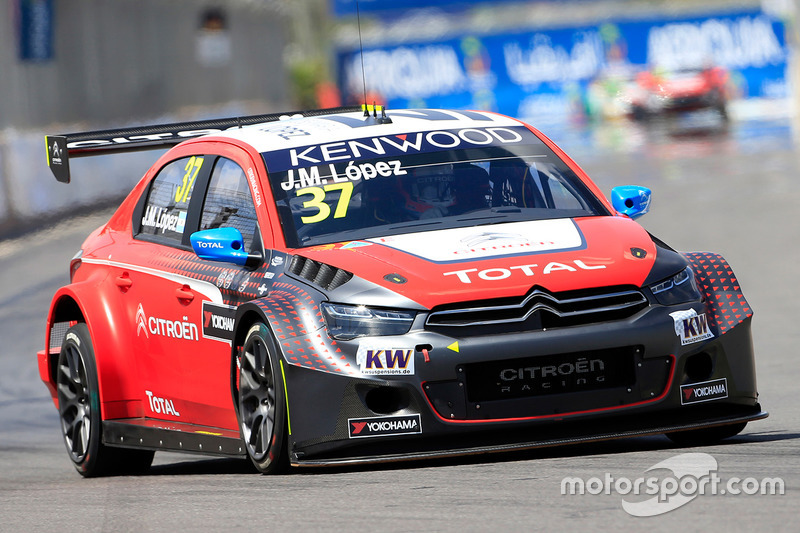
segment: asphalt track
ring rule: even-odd
[[[653,211],[640,221],[650,231],[680,250],[720,251],[732,265],[756,314],[753,323],[761,404],[772,416],[749,425],[741,435],[715,447],[676,448],[664,437],[651,437],[530,452],[366,468],[302,470],[288,476],[266,477],[251,473],[245,462],[158,452],[151,472],[145,476],[83,480],[70,465],[61,439],[56,412],[38,376],[34,353],[42,346],[46,308],[55,289],[67,281],[68,262],[86,235],[110,214],[96,213],[0,243],[0,531],[290,531],[408,531],[607,530],[693,531],[800,531],[800,416],[798,378],[797,278],[800,253],[800,152],[786,123],[735,124],[726,132],[708,132],[703,129],[638,131],[615,127],[578,135],[552,134],[608,193],[612,186],[633,183],[654,189]],[[654,506],[655,517],[634,517],[623,508],[623,501],[641,503],[654,495],[624,493],[637,480],[655,479],[664,496],[680,478],[675,470],[647,469],[686,453],[705,453],[714,459],[721,490],[700,495],[686,482],[683,493]],[[783,481],[785,495],[745,495],[767,478]],[[562,495],[562,479],[579,477],[588,487],[584,495]],[[735,478],[741,479],[739,495],[724,489]]]

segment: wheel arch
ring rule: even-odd
[[[724,334],[753,316],[753,311],[743,294],[739,281],[732,268],[722,255],[710,252],[684,252],[680,254],[688,261],[694,272],[698,288],[705,297],[710,326],[720,335]]]
[[[236,325],[232,345],[233,355],[235,355],[237,350],[243,346],[248,330],[257,322],[262,322],[272,329],[262,308],[258,306],[246,303],[238,307],[235,321]]]
[[[85,316],[83,310],[74,295],[62,289],[53,298],[47,320],[47,325],[45,335],[45,349],[39,353],[39,369],[40,377],[47,387],[55,406],[58,407],[58,403],[56,387],[56,376],[59,352],[68,328],[74,323],[85,322]],[[67,327],[56,330],[55,326],[61,323],[67,323]]]
[[[103,419],[133,416],[127,404],[136,397],[128,390],[136,385],[129,380],[120,378],[122,357],[116,356],[130,349],[124,337],[115,333],[118,329],[110,315],[114,315],[112,302],[103,296],[103,291],[98,291],[95,283],[83,282],[62,287],[54,296],[48,316],[44,360],[40,360],[40,376],[50,391],[57,407],[57,397],[55,389],[55,380],[60,349],[66,330],[74,323],[85,323],[89,331],[94,351],[101,411]],[[111,408],[112,403],[121,409],[120,414]],[[67,325],[59,327],[59,323]]]
[[[238,377],[237,359],[243,347],[248,332],[253,325],[258,322],[262,322],[272,331],[264,311],[258,306],[246,302],[237,309],[233,339],[231,343],[231,370],[230,374],[231,384],[231,399],[238,418],[238,410],[236,406],[238,399],[238,385],[237,381]]]

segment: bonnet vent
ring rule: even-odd
[[[300,256],[294,256],[289,267],[290,272],[319,286],[326,290],[334,290],[353,278],[353,274],[347,271],[319,262]]]

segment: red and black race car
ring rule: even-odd
[[[58,410],[68,454],[81,475],[90,476],[147,469],[156,449],[249,458],[262,473],[286,467],[362,463],[513,450],[659,433],[681,442],[708,442],[738,434],[747,422],[767,417],[758,404],[751,334],[751,310],[728,263],[716,253],[678,253],[632,220],[650,208],[650,190],[633,186],[614,188],[610,203],[585,173],[548,138],[519,120],[476,111],[352,109],[348,108],[47,137],[49,165],[60,181],[69,181],[69,157],[174,145],[147,172],[109,221],[90,235],[69,265],[70,283],[55,293],[47,322],[46,348],[38,353],[39,370]]]
[[[636,77],[636,85],[630,90],[631,111],[634,119],[646,119],[659,115],[702,110],[716,110],[723,120],[728,120],[728,110],[727,112],[729,75],[728,71],[720,66],[698,69],[686,69],[669,72],[649,71],[639,73]]]

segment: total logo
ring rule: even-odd
[[[153,412],[157,414],[166,414],[181,417],[180,413],[176,410],[172,401],[168,399],[155,396],[151,391],[147,390],[145,392],[148,397],[150,409]]]
[[[416,434],[422,434],[421,419],[419,414],[408,415],[369,418],[353,419],[348,419],[349,437],[354,438]]]
[[[197,240],[195,244],[198,248],[209,249],[224,249],[223,245],[218,242]]]
[[[137,337],[144,333],[146,338],[151,334],[171,338],[199,341],[199,335],[198,326],[192,322],[188,321],[188,317],[184,316],[181,320],[170,320],[154,317],[147,317],[144,311],[142,304],[140,303],[137,310],[136,317]]]
[[[557,262],[547,263],[541,270],[538,264],[528,264],[513,266],[506,268],[493,268],[482,270],[475,268],[461,270],[443,273],[444,276],[456,276],[462,283],[471,284],[475,279],[479,279],[487,281],[496,281],[506,279],[514,275],[523,275],[527,277],[532,277],[538,272],[544,275],[548,275],[552,273],[564,271],[569,272],[575,272],[581,270],[592,270],[605,269],[607,265],[588,265],[581,260],[575,260],[563,263]]]

